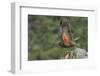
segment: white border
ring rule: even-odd
[[[95,14],[96,10],[92,8],[91,10],[91,8],[75,7],[68,6],[67,8],[61,8],[63,7],[59,8],[47,7],[39,6],[39,7],[32,5],[34,4],[18,3],[12,3],[12,72],[14,73],[31,72],[43,72],[52,71],[63,70],[67,70],[69,67],[69,69],[82,68],[88,68],[88,69],[92,67],[94,67],[94,54],[95,46],[92,44],[95,43],[95,40],[94,40],[96,36],[96,29],[94,25],[95,25]],[[89,38],[88,40],[89,46],[88,44],[89,48],[87,49],[92,51],[89,51],[89,54],[88,59],[84,59],[62,60],[52,60],[44,61],[46,60],[42,61],[27,61],[28,58],[27,58],[28,53],[27,48],[27,39],[28,41],[27,36],[28,35],[27,32],[28,25],[27,21],[28,23],[27,16],[29,14],[35,14],[39,15],[37,14],[44,15],[52,15],[69,16],[81,16],[88,17],[89,22],[88,25],[88,34]],[[91,35],[94,34],[95,36]]]

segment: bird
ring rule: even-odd
[[[62,17],[60,21],[60,30],[59,28],[61,42],[60,44],[65,47],[69,47],[72,46],[71,41],[71,37],[70,32],[68,19],[63,17]]]

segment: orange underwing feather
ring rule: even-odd
[[[62,36],[63,44],[65,45],[69,45],[70,43],[70,39],[68,35],[66,35],[63,31]]]

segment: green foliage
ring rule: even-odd
[[[52,59],[60,59],[64,57],[65,51],[71,51],[74,49],[72,48],[64,48],[60,47],[57,43],[59,40],[59,35],[58,37],[59,30],[60,16],[49,16],[29,15],[28,18],[28,60],[37,60]],[[88,30],[88,18],[86,17],[65,17],[68,18],[71,25],[71,29],[73,36],[73,38],[80,37],[80,40],[78,42],[80,46],[80,48],[86,49],[88,52],[87,47],[88,49],[88,32],[87,34]]]

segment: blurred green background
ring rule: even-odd
[[[28,15],[28,60],[43,60],[58,59],[63,59],[65,52],[65,51],[69,51],[73,49],[66,48],[68,49],[59,46],[56,44],[59,40],[60,39],[58,33],[59,35],[59,28],[60,20],[61,16],[50,16],[34,15]],[[79,47],[86,50],[87,52],[88,50],[88,23],[88,18],[86,17],[80,17],[66,16],[68,17],[64,17],[67,18],[69,20],[71,27],[71,31],[73,35],[73,38],[80,37],[80,38],[79,42],[78,42],[80,46]]]

